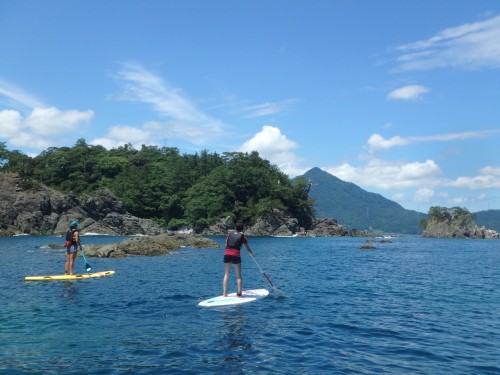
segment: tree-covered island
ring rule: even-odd
[[[0,142],[0,172],[10,172],[19,175],[23,190],[45,186],[63,193],[77,195],[91,195],[100,189],[107,188],[122,202],[126,211],[140,218],[151,219],[168,229],[188,227],[200,232],[224,216],[237,216],[250,223],[262,215],[277,209],[285,211],[298,220],[299,225],[306,228],[311,226],[313,219],[312,202],[307,193],[307,181],[302,178],[292,180],[268,161],[260,157],[257,152],[247,153],[231,152],[220,154],[204,151],[192,154],[181,154],[178,148],[150,146],[143,146],[139,151],[129,144],[109,150],[101,146],[90,145],[80,138],[73,147],[51,147],[35,157],[30,157],[17,150],[8,150],[5,143]]]
[[[422,237],[441,238],[500,238],[499,234],[495,230],[490,230],[484,227],[480,227],[475,223],[474,215],[465,208],[459,207],[446,208],[445,207],[434,206],[430,208],[427,218],[422,220],[421,224],[423,229]]]

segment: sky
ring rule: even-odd
[[[50,0],[0,0],[0,140],[10,149],[34,156],[50,147],[72,147],[78,139],[110,149],[129,143],[139,150],[144,144],[178,148],[181,153],[255,151],[294,178],[314,167],[399,203],[402,207],[426,213],[431,206],[463,207],[473,212],[500,208],[500,2],[496,0],[241,0],[90,0],[82,1]]]

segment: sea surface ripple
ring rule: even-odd
[[[326,374],[500,374],[500,242],[495,240],[424,239],[417,237],[396,237],[388,243],[375,242],[375,250],[361,250],[364,238],[249,238],[256,260],[285,298],[278,298],[252,260],[243,252],[244,287],[248,289],[267,288],[272,294],[262,301],[233,307],[203,309],[196,306],[201,300],[220,294],[223,272],[222,249],[201,249],[183,248],[169,256],[87,259],[95,271],[116,270],[113,277],[69,282],[24,282],[23,276],[61,274],[64,266],[64,252],[44,247],[49,242],[62,243],[61,237],[0,237],[0,374]],[[122,237],[83,237],[84,244],[114,242]],[[76,269],[85,273],[84,262],[78,257]],[[235,291],[235,279],[231,273],[230,288]],[[214,237],[222,246],[224,238]]]

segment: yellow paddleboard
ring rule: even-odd
[[[109,276],[113,275],[116,271],[103,271],[97,272],[84,274],[72,275],[63,275],[41,276],[28,276],[23,279],[26,281],[46,281],[69,280],[76,280],[92,278],[97,278]]]

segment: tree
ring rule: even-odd
[[[178,149],[144,145],[137,151],[130,143],[108,151],[102,146],[88,145],[84,139],[79,139],[73,147],[49,148],[33,159],[17,151],[8,151],[4,143],[0,143],[0,169],[21,173],[27,181],[37,181],[64,192],[90,193],[100,188],[109,188],[123,204],[126,210],[136,216],[153,219],[170,227],[188,224],[197,229],[202,229],[226,215],[238,216],[250,223],[259,216],[276,208],[287,211],[298,218],[301,225],[306,226],[312,219],[312,203],[307,196],[307,184],[302,178],[293,182],[274,165],[259,156],[258,152],[244,153],[234,152],[221,155],[204,150],[199,153],[181,155]]]

